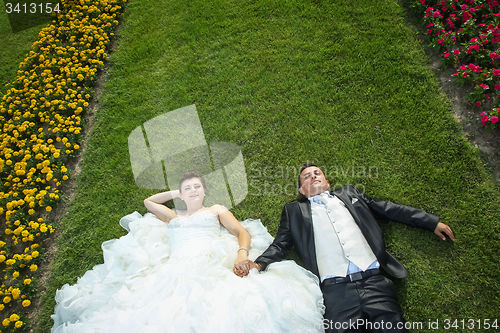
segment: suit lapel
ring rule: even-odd
[[[369,225],[361,220],[359,215],[356,211],[352,203],[352,197],[344,193],[344,191],[339,191],[339,194],[332,191],[331,194],[336,195],[345,205],[348,210],[351,214],[355,222],[360,229],[363,235],[374,253],[376,249],[380,247],[377,244],[377,240],[373,237],[374,233],[370,231]],[[374,254],[377,256],[377,253]]]
[[[331,194],[334,195],[342,201],[351,214],[358,225],[359,225],[359,219],[353,207],[352,206],[351,198],[346,195],[345,195],[343,191],[339,191],[339,193],[334,192],[336,191],[331,191]]]
[[[299,205],[303,219],[304,229],[309,233],[309,237],[308,238],[309,244],[314,244],[313,230],[312,217],[311,205],[309,200],[301,202],[300,201]]]
[[[299,202],[299,207],[301,214],[303,218],[303,229],[307,236],[307,248],[309,253],[309,257],[311,258],[313,266],[313,273],[319,276],[319,271],[317,265],[317,261],[315,248],[314,233],[312,219],[312,215],[311,204],[309,200]]]

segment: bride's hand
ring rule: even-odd
[[[238,257],[234,265],[233,272],[240,277],[248,275],[250,268],[247,262],[248,261],[248,257],[247,256],[246,251],[239,251]]]

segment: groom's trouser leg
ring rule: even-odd
[[[382,275],[376,275],[364,280],[359,281],[358,289],[363,291],[362,300],[362,308],[366,319],[368,332],[381,333],[407,333],[408,331],[405,327],[405,320],[401,309],[398,303],[396,288],[391,280]]]
[[[381,332],[401,333],[409,331],[404,328],[405,321],[403,317],[402,311],[397,301],[396,291],[393,282],[381,275],[375,275],[362,280],[326,286],[322,288],[326,307],[324,324],[327,333]]]
[[[326,333],[333,333],[364,332],[363,326],[358,327],[356,324],[358,320],[363,320],[363,315],[360,304],[361,302],[356,285],[353,281],[349,283],[342,283],[333,285],[329,285],[322,288],[324,298],[324,302],[326,307],[324,317],[324,325]]]

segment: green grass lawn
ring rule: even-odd
[[[30,50],[32,44],[38,37],[39,30],[47,24],[43,24],[19,31],[14,32],[10,24],[8,16],[4,9],[0,13],[0,94],[0,98],[7,91],[5,84],[9,83],[13,81],[17,72],[19,64],[23,60]]]
[[[428,321],[451,319],[496,319],[500,302],[498,270],[500,196],[491,176],[484,170],[477,150],[471,148],[454,119],[450,104],[432,73],[422,45],[408,26],[401,6],[394,0],[313,1],[309,0],[216,0],[212,1],[130,0],[114,53],[110,58],[110,69],[91,136],[87,144],[75,199],[59,227],[58,254],[52,265],[49,289],[42,297],[44,308],[37,332],[47,332],[52,325],[50,315],[53,311],[55,290],[65,283],[73,283],[91,267],[102,262],[101,242],[126,234],[117,223],[121,217],[134,211],[145,212],[142,201],[154,191],[137,188],[129,160],[127,138],[133,129],[158,115],[187,105],[196,104],[207,142],[231,142],[241,147],[250,185],[248,198],[232,210],[237,219],[260,218],[273,235],[277,231],[282,205],[297,198],[290,188],[296,181],[294,170],[306,161],[325,166],[332,185],[355,184],[370,195],[420,208],[438,215],[455,231],[457,242],[442,241],[432,233],[391,222],[382,222],[389,251],[409,269],[409,278],[396,281],[400,299],[407,321],[423,321],[425,333]]]

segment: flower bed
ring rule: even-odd
[[[500,97],[500,2],[496,0],[414,0],[412,4],[413,8],[424,14],[424,19],[428,35],[431,39],[431,45],[437,47],[442,53],[444,64],[457,68],[454,76],[459,84],[472,84],[473,90],[466,98],[468,103],[482,111],[482,124],[490,128],[495,127],[499,119],[500,108],[496,107],[499,103]]]
[[[13,332],[26,328],[28,320],[22,309],[31,306],[31,299],[37,295],[35,273],[42,262],[43,250],[40,241],[54,231],[54,227],[40,216],[44,211],[49,212],[57,205],[63,195],[60,191],[61,184],[69,178],[68,170],[65,165],[80,147],[83,122],[81,116],[88,105],[93,93],[92,87],[107,55],[106,50],[127,0],[84,0],[76,1],[62,0],[63,7],[48,27],[42,29],[30,52],[20,65],[16,79],[10,85],[0,104],[0,119],[2,127],[0,134],[0,223],[3,234],[0,243],[0,262],[4,275],[3,283],[0,288],[0,311],[3,315],[1,332]]]

